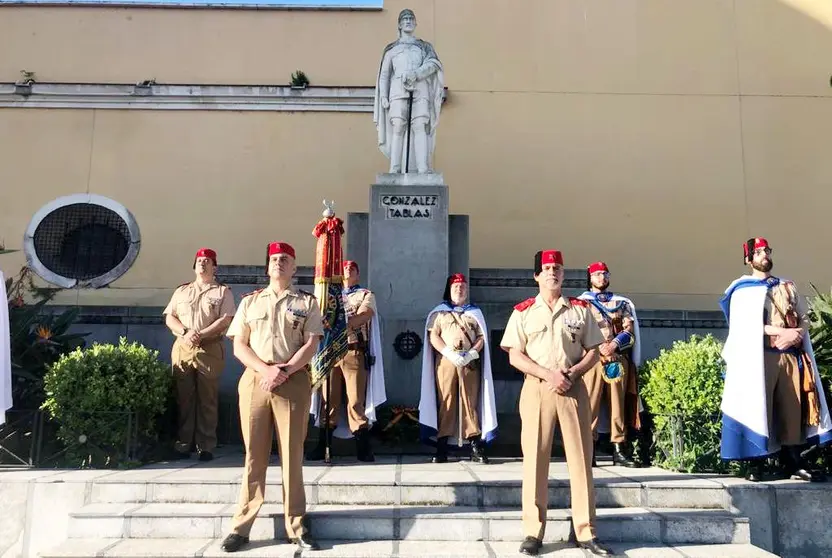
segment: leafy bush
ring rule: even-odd
[[[43,407],[58,426],[57,436],[66,446],[66,454],[70,462],[82,467],[113,467],[141,460],[158,439],[158,418],[165,410],[172,385],[172,379],[168,365],[158,359],[158,353],[136,343],[129,343],[122,337],[118,345],[96,344],[85,350],[78,349],[61,357],[45,376],[46,397]]]
[[[829,383],[832,378],[832,295],[821,293],[811,284],[816,296],[809,301],[810,335],[819,371],[827,391],[827,398],[829,398]]]
[[[8,300],[11,357],[13,382],[12,386],[14,407],[22,410],[37,409],[44,400],[43,378],[47,368],[64,354],[84,345],[86,333],[72,334],[68,332],[77,319],[79,309],[71,308],[59,314],[46,313],[46,306],[60,289],[35,287],[31,269],[24,267],[15,278],[7,278],[5,284]],[[26,302],[33,299],[33,303]]]
[[[687,472],[724,471],[729,467],[720,459],[719,452],[721,429],[720,406],[724,382],[723,377],[724,363],[721,357],[722,343],[709,334],[704,337],[693,335],[686,341],[676,341],[670,350],[663,349],[658,357],[645,363],[640,370],[641,394],[654,423],[654,446],[653,465]]]
[[[811,284],[816,296],[809,300],[810,338],[812,343],[828,406],[832,409],[832,295],[820,293],[815,286]],[[827,447],[823,449],[817,457],[816,465],[824,469],[828,472],[832,472],[832,448]]]

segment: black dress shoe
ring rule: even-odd
[[[593,555],[600,556],[610,556],[614,553],[609,549],[601,545],[597,538],[587,541],[577,541],[577,547],[583,549],[590,551]]]
[[[297,544],[300,549],[307,550],[320,550],[320,547],[313,537],[307,532],[302,534],[299,538],[293,540],[293,542]]]
[[[471,461],[477,463],[488,464],[489,460],[485,452],[485,447],[479,438],[475,436],[469,440],[471,444]]]
[[[434,463],[445,463],[448,461],[447,452],[447,447],[448,437],[442,437],[437,440],[437,449],[435,454],[431,461]]]
[[[520,554],[531,556],[537,556],[539,553],[542,546],[542,542],[538,539],[534,537],[527,536],[521,544],[519,550]]]
[[[210,451],[200,451],[199,454],[198,460],[203,462],[207,462],[213,460],[214,456],[213,455]]]
[[[795,480],[802,480],[808,482],[825,482],[825,478],[822,474],[817,472],[814,473],[802,468],[792,472],[790,479]]]
[[[620,465],[629,468],[637,468],[637,463],[633,460],[631,451],[629,447],[626,443],[614,443],[613,458],[613,465]]]
[[[224,540],[221,545],[222,550],[226,552],[235,552],[239,550],[246,544],[249,542],[249,537],[244,536],[234,533],[227,536]]]

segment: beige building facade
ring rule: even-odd
[[[418,19],[417,35],[433,43],[445,67],[447,95],[439,125],[434,165],[451,187],[450,212],[470,215],[470,264],[476,268],[530,268],[535,250],[554,246],[564,251],[567,268],[580,268],[601,258],[611,266],[614,289],[630,294],[639,307],[715,311],[720,293],[743,270],[741,243],[750,236],[766,236],[773,245],[776,271],[795,280],[805,293],[810,281],[824,290],[832,283],[832,263],[823,256],[832,228],[825,217],[832,199],[832,163],[827,135],[832,128],[832,91],[827,53],[832,52],[832,3],[822,0],[387,0],[381,10],[276,10],[23,6],[0,4],[0,240],[18,249],[34,215],[55,199],[75,194],[103,195],[128,209],[142,234],[137,259],[108,288],[68,290],[59,301],[95,305],[164,306],[175,286],[190,278],[193,253],[203,245],[216,249],[222,264],[263,264],[266,244],[278,239],[294,244],[300,265],[313,265],[315,240],[311,233],[325,199],[336,199],[338,214],[367,211],[369,185],[388,163],[377,147],[370,103],[382,48],[396,37],[397,14],[412,7]],[[309,89],[288,92],[284,85],[298,68],[310,77]],[[35,74],[30,96],[14,93],[21,69]],[[26,262],[22,253],[4,256],[3,269],[9,276]],[[134,83],[155,79],[148,99],[133,91]],[[227,105],[216,102],[216,92],[238,95]],[[117,92],[103,100],[93,93],[108,87]]]

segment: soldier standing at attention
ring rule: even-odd
[[[609,270],[605,262],[596,262],[587,267],[587,290],[579,298],[589,303],[589,309],[602,331],[604,342],[599,346],[600,359],[583,377],[589,393],[592,412],[593,439],[597,442],[599,431],[610,432],[610,438],[613,445],[613,464],[628,467],[639,467],[633,458],[632,449],[627,439],[628,426],[640,431],[638,380],[638,367],[640,363],[640,335],[635,307],[630,300],[609,290]],[[598,424],[601,416],[607,419],[605,424]],[[595,453],[593,453],[593,466],[595,466]],[[602,413],[602,407],[608,412]]]
[[[317,422],[324,423],[318,419],[323,416],[326,399],[331,388],[331,399],[329,405],[329,444],[338,426],[343,404],[343,392],[346,391],[346,425],[350,434],[356,438],[357,460],[370,463],[375,460],[370,444],[370,428],[375,419],[375,408],[386,400],[383,366],[376,366],[377,355],[381,354],[381,346],[378,338],[380,334],[376,317],[376,304],[373,292],[360,286],[360,272],[357,262],[347,259],[343,264],[344,277],[343,296],[348,324],[347,353],[331,372],[327,381],[322,384],[321,395],[315,394],[312,399],[313,413]],[[316,446],[306,456],[309,461],[319,461],[325,458],[326,436],[321,432]]]
[[[266,484],[266,474],[276,425],[282,473],[283,503],[286,535],[302,549],[318,550],[318,546],[305,526],[306,503],[303,482],[303,445],[306,437],[310,406],[311,388],[308,366],[323,335],[323,323],[319,304],[313,294],[298,290],[291,283],[296,270],[295,251],[288,243],[276,242],[268,245],[267,264],[269,284],[266,288],[250,293],[243,298],[226,335],[233,339],[235,355],[246,368],[238,384],[240,415],[246,455],[238,508],[232,520],[232,532],[223,540],[222,549],[227,552],[237,551],[248,542],[252,525],[264,501]]]
[[[585,301],[562,296],[564,274],[563,259],[559,250],[545,250],[535,254],[534,277],[539,286],[539,294],[515,306],[500,346],[508,352],[511,365],[525,374],[519,406],[522,424],[521,445],[523,454],[522,519],[525,538],[520,547],[520,554],[535,556],[539,554],[545,530],[548,501],[548,477],[554,429],[560,423],[570,480],[573,523],[578,547],[600,556],[611,555],[610,551],[599,543],[595,530],[595,498],[591,464],[593,446],[590,403],[586,385],[580,378],[598,361],[598,347],[603,341],[603,336]]]
[[[216,282],[214,275],[217,264],[217,254],[213,249],[203,248],[196,252],[193,265],[195,280],[177,287],[164,312],[166,325],[176,337],[171,354],[172,368],[176,386],[178,413],[178,433],[175,448],[180,457],[188,457],[194,442],[201,461],[211,461],[217,444],[218,394],[219,378],[225,366],[222,338],[234,314],[234,304],[232,292],[226,285]]]

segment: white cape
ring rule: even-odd
[[[6,420],[6,412],[13,406],[12,395],[12,375],[11,366],[10,327],[8,309],[8,302],[4,274],[0,270],[0,425],[5,424]]]
[[[764,305],[768,287],[764,284],[745,286],[733,290],[738,283],[745,281],[759,281],[748,274],[732,282],[725,294],[732,292],[729,302],[729,332],[721,354],[726,365],[726,373],[721,407],[724,417],[729,417],[738,430],[748,430],[751,437],[764,439],[767,443],[767,453],[772,454],[780,450],[780,441],[770,436],[768,425],[764,365]],[[820,425],[807,427],[807,439],[817,438],[824,439],[829,437],[832,426],[822,382],[819,374],[811,341],[808,334],[803,338],[803,348],[809,356],[813,367],[820,408]],[[726,448],[741,447],[740,454],[748,450],[737,441],[736,445],[725,445]],[[727,444],[729,434],[723,425],[723,443]]]
[[[422,432],[427,431],[422,437],[435,442],[438,429],[438,409],[436,385],[436,374],[434,358],[435,351],[430,342],[428,328],[432,315],[440,311],[448,311],[448,306],[444,303],[435,307],[428,315],[426,319],[423,339],[421,385],[421,393],[419,405],[419,420]],[[476,307],[465,311],[470,313],[477,321],[483,334],[484,348],[480,358],[482,376],[478,407],[478,412],[480,419],[481,440],[489,442],[495,437],[498,424],[496,413],[495,395],[491,364],[489,334],[482,311]],[[459,441],[454,436],[448,439],[449,445],[458,445]]]
[[[636,369],[641,365],[641,349],[640,330],[639,323],[635,306],[630,299],[614,293],[611,298],[611,302],[617,302],[622,301],[629,306],[634,322],[634,344],[631,351],[631,358]],[[611,430],[610,426],[611,422],[610,411],[607,405],[601,405],[597,429],[599,433],[609,434]],[[588,301],[594,300],[589,292],[584,292],[577,298]],[[642,413],[644,410],[643,402],[640,393],[638,399],[638,413]]]
[[[370,370],[365,393],[365,414],[371,427],[377,421],[376,408],[386,401],[386,392],[382,348],[379,322],[381,318],[377,312],[370,321],[370,346],[371,354],[375,356],[375,361]],[[344,439],[349,439],[353,437],[349,427],[346,409],[346,402],[342,396],[343,403],[340,408],[333,436]],[[321,389],[327,389],[327,381],[322,381],[321,388],[312,392],[310,412],[313,416],[315,426],[320,427],[323,408],[323,399],[321,395]]]

